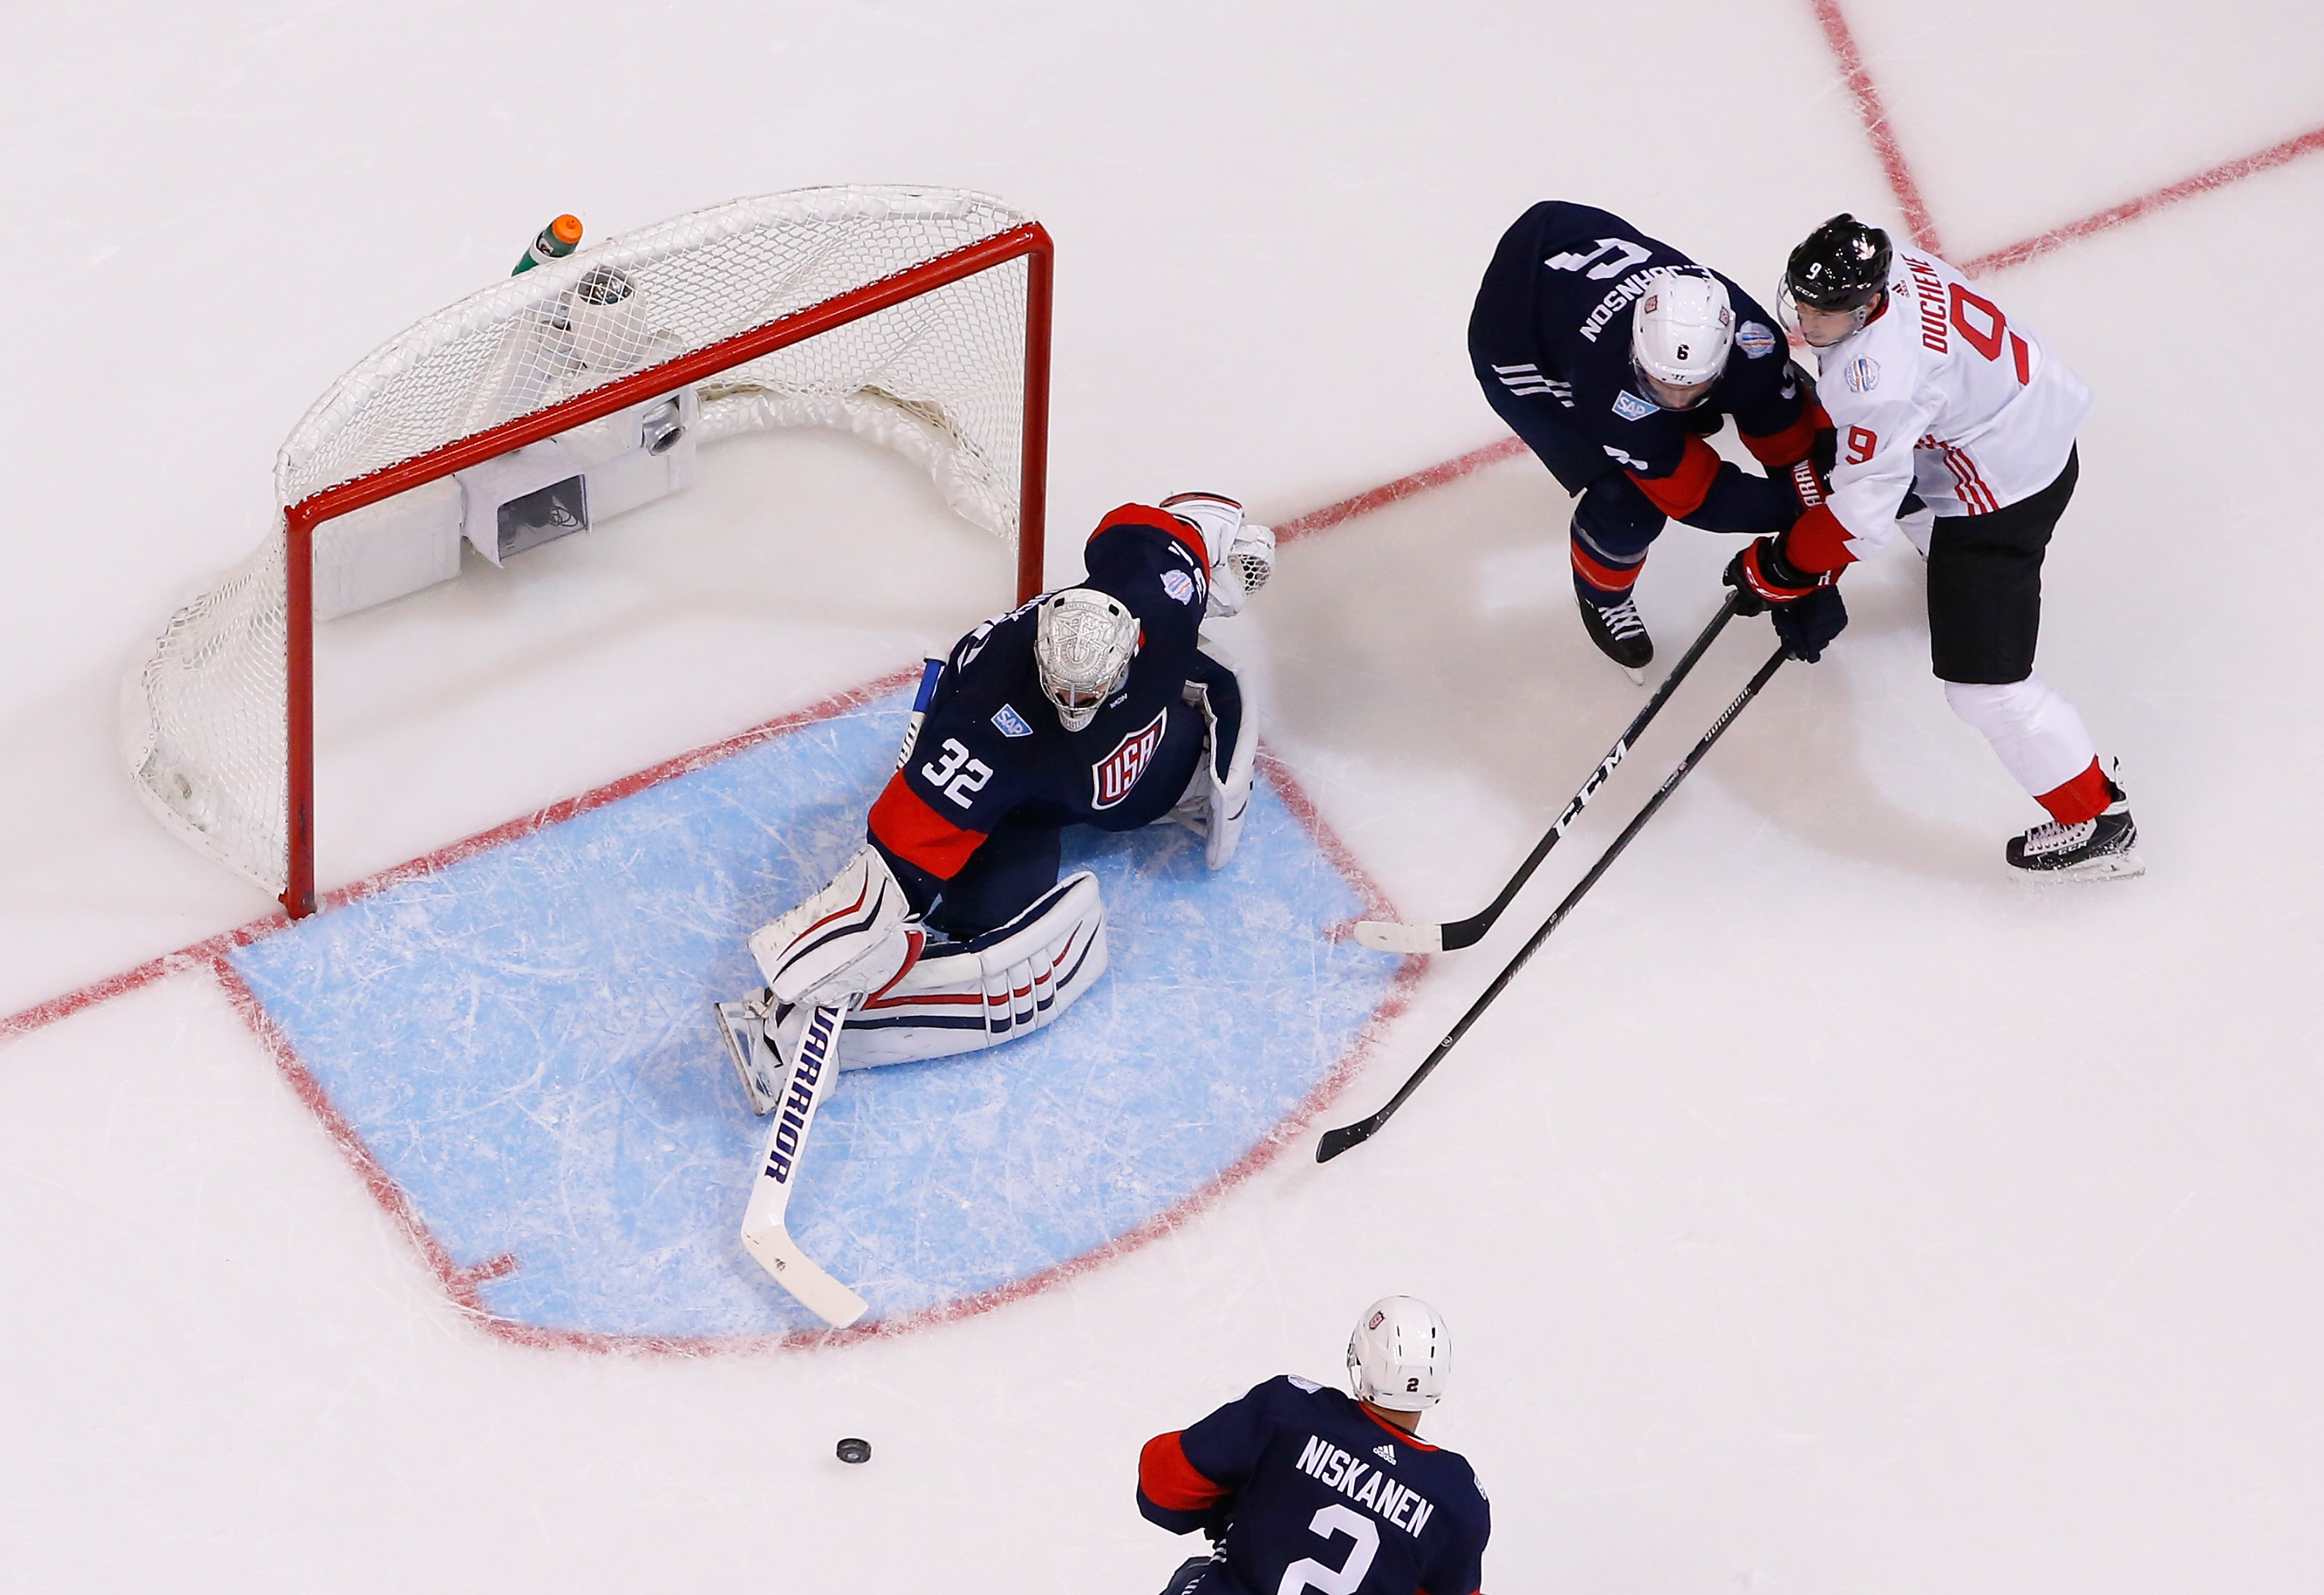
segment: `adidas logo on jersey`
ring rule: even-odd
[[[1392,1444],[1384,1443],[1373,1449],[1373,1454],[1382,1458],[1392,1465],[1397,1461]]]
[[[1495,365],[1491,368],[1507,387],[1520,396],[1545,395],[1556,398],[1567,408],[1572,408],[1572,384],[1545,376],[1535,364],[1529,363],[1508,366]]]

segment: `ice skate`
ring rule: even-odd
[[[1644,668],[1653,660],[1652,641],[1631,597],[1626,595],[1617,604],[1602,607],[1577,593],[1577,601],[1589,635],[1599,650],[1622,668],[1634,684],[1644,685]]]
[[[771,1111],[778,1099],[785,1066],[768,1032],[773,1000],[770,992],[764,990],[742,1001],[714,1003],[720,1024],[721,1033],[755,1114],[762,1117]]]
[[[2144,867],[2135,850],[2138,832],[2121,788],[2107,781],[2114,801],[2101,816],[2072,825],[2044,823],[2008,842],[2005,856],[2009,866],[2044,880],[2090,880],[2133,878],[2143,873]]]

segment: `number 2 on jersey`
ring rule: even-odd
[[[1304,1558],[1287,1566],[1277,1589],[1277,1595],[1301,1595],[1311,1589],[1323,1595],[1354,1595],[1379,1551],[1379,1531],[1374,1522],[1345,1506],[1334,1503],[1320,1508],[1310,1521],[1311,1531],[1328,1541],[1337,1534],[1348,1535],[1354,1542],[1343,1564],[1334,1569],[1314,1558]]]
[[[919,775],[932,785],[941,789],[945,797],[962,808],[972,807],[972,795],[982,788],[991,778],[993,770],[982,761],[970,757],[967,748],[956,739],[946,738],[938,761],[922,765]]]

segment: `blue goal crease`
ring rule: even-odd
[[[744,938],[825,882],[862,842],[863,816],[892,766],[909,691],[823,720],[289,928],[230,955],[264,1010],[459,1267],[513,1255],[518,1267],[480,1287],[487,1311],[545,1329],[656,1338],[778,1334],[816,1325],[742,1250],[736,1233],[762,1137],[728,1062],[710,1007],[760,985]],[[1194,836],[1168,826],[1122,835],[1069,831],[1065,866],[1094,871],[1106,899],[1111,969],[1066,1017],[1031,1037],[958,1059],[846,1073],[820,1111],[789,1218],[801,1247],[889,1319],[984,1294],[1097,1249],[1201,1193],[1278,1129],[1347,1055],[1389,991],[1397,963],[1325,935],[1360,909],[1357,892],[1272,790],[1261,784],[1234,864],[1213,877]]]

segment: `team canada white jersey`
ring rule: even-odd
[[[1899,250],[1886,306],[1874,320],[1822,351],[1817,392],[1837,431],[1831,507],[1848,534],[1848,551],[1859,559],[1886,543],[1908,486],[1941,517],[1985,514],[2034,494],[2060,475],[2094,401],[2089,390],[2031,330],[2008,319],[2001,307],[1972,288],[1956,270],[1930,254]]]

